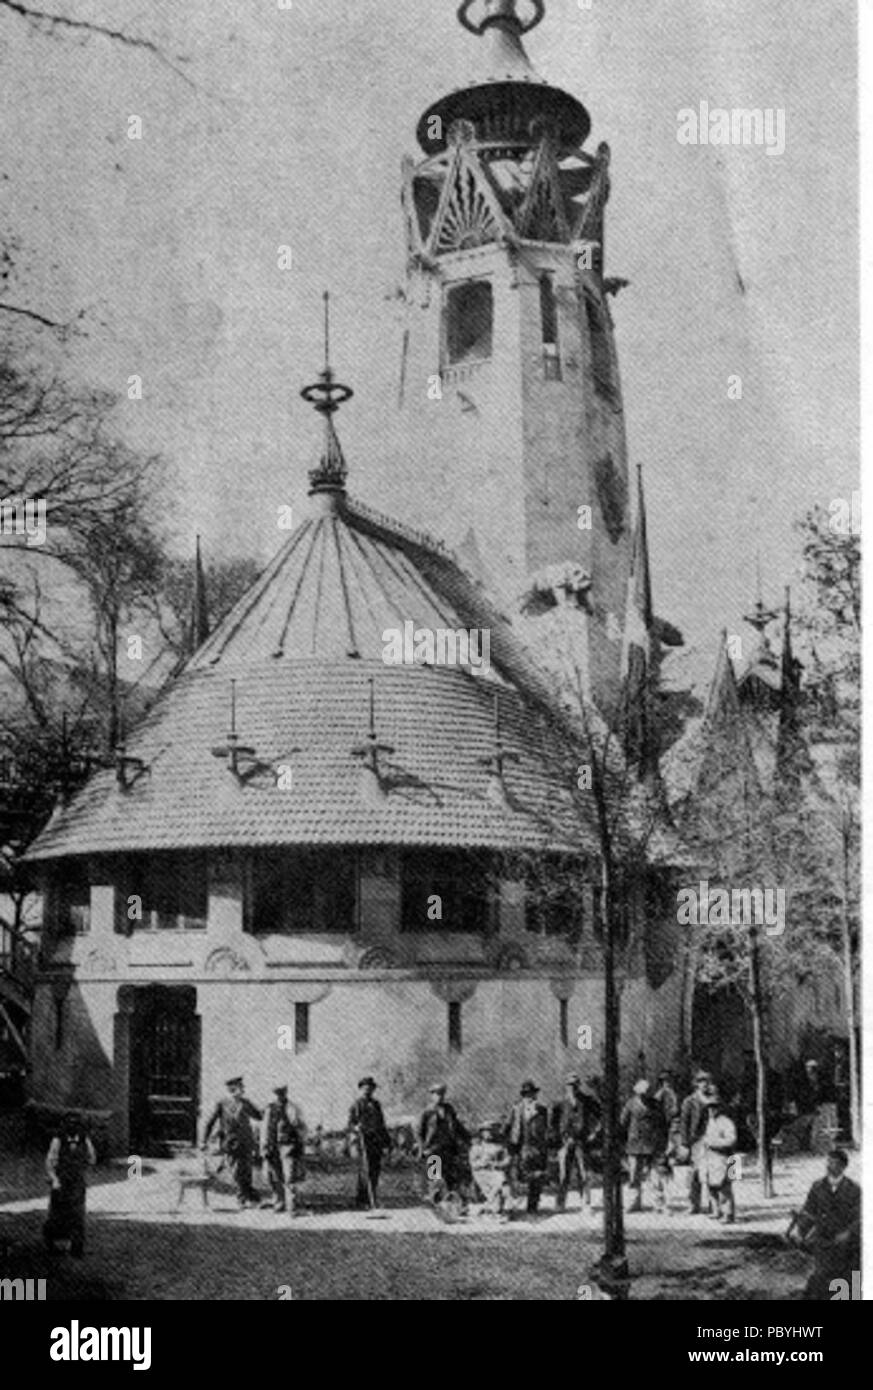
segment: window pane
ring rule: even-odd
[[[557,311],[553,284],[551,278],[548,274],[544,274],[539,279],[542,340],[544,345],[557,345]]]
[[[448,291],[446,303],[446,350],[449,364],[486,359],[492,356],[493,305],[492,287],[488,281],[470,281],[454,287]]]

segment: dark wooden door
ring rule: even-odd
[[[137,991],[134,1005],[131,1053],[131,1137],[140,1153],[158,1155],[170,1151],[172,1145],[196,1143],[200,1062],[200,1020],[196,1013],[196,992],[193,987],[150,986]]]

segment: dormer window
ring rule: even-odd
[[[443,368],[491,359],[493,345],[493,293],[491,283],[485,280],[470,280],[449,287],[446,292],[443,314]]]

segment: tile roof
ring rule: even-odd
[[[550,767],[541,710],[553,697],[530,653],[480,588],[443,547],[343,497],[293,532],[274,560],[161,696],[127,743],[127,753],[148,765],[149,772],[124,791],[112,770],[99,771],[66,807],[60,807],[28,853],[29,860],[150,849],[291,844],[413,844],[504,849],[580,843],[569,794]],[[417,627],[491,630],[490,670],[474,674],[460,667],[385,666],[383,632],[411,620]],[[367,774],[352,750],[367,742],[371,677],[373,681],[376,733],[394,752],[381,754],[380,769],[389,789],[386,798],[367,795]],[[235,683],[239,742],[253,748],[262,766],[243,782],[211,750],[227,743],[232,679]],[[506,749],[520,756],[504,768],[508,801],[496,795],[486,762],[495,749],[494,694],[499,693],[501,733]],[[291,788],[279,788],[276,771],[283,764],[291,769]],[[585,848],[596,851],[594,827],[580,833]]]
[[[504,769],[509,805],[489,794],[489,771],[483,762],[494,750],[493,687],[458,669],[386,666],[347,659],[343,662],[254,662],[236,677],[237,728],[241,742],[252,747],[265,768],[242,785],[212,749],[226,740],[231,686],[221,670],[189,669],[162,697],[128,743],[128,752],[144,760],[151,770],[126,791],[118,786],[112,769],[97,773],[66,808],[60,808],[27,854],[30,860],[131,850],[288,844],[411,844],[506,849],[557,844],[556,824],[564,824],[563,844],[578,843],[568,794],[549,772],[544,734],[532,708],[510,689],[500,695],[501,734],[505,748],[520,755]],[[379,741],[394,747],[379,763],[389,794],[376,805],[366,794],[367,775],[352,750],[365,742],[369,723],[369,677],[374,677],[375,725]],[[282,764],[291,769],[291,788],[281,790],[274,771]],[[583,833],[585,848],[596,851],[594,828]]]

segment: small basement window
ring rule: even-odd
[[[310,1035],[310,1004],[306,1002],[294,1004],[294,1051],[298,1054],[303,1052],[308,1048]]]
[[[462,1052],[462,1018],[461,1014],[462,1006],[460,1002],[449,1002],[448,1007],[448,1047],[450,1052],[457,1053]]]
[[[444,367],[468,362],[488,360],[492,355],[493,343],[493,291],[489,281],[475,280],[453,285],[447,289],[444,305],[443,344]]]

